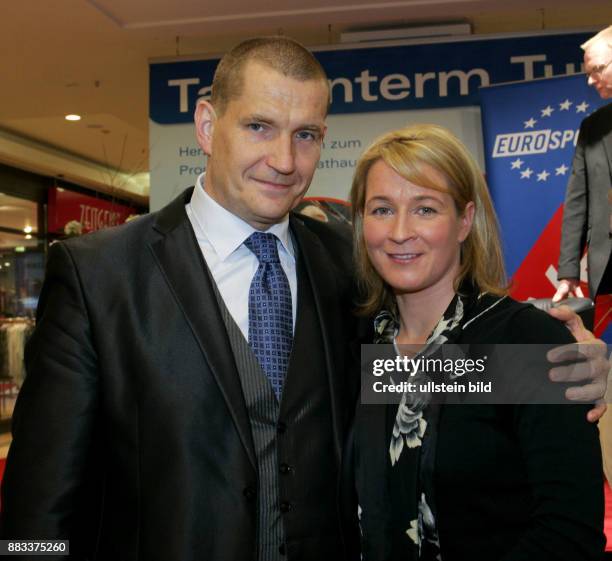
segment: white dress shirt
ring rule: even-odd
[[[186,206],[186,211],[193,228],[201,251],[226,306],[248,342],[248,305],[250,285],[259,265],[257,258],[243,243],[256,229],[217,203],[203,188],[204,173],[198,177],[190,202]],[[294,331],[297,311],[297,281],[295,252],[289,231],[289,221],[288,216],[281,222],[273,225],[265,232],[274,234],[277,238],[277,246],[281,265],[288,279],[292,297],[292,315]]]

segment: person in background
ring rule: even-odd
[[[597,561],[604,551],[602,469],[597,427],[585,421],[585,405],[552,405],[432,404],[427,394],[405,392],[399,404],[358,406],[349,452],[354,454],[355,486],[359,502],[363,560],[524,561]],[[415,125],[383,135],[359,158],[351,192],[357,273],[364,289],[363,315],[375,315],[375,342],[391,344],[403,356],[402,345],[419,346],[418,357],[426,357],[440,344],[568,344],[575,340],[562,324],[532,306],[514,301],[506,294],[504,267],[494,210],[482,174],[466,149],[447,129],[433,125]],[[527,371],[520,353],[513,357],[513,377],[536,376],[530,383],[547,384],[545,359],[538,368]]]
[[[594,301],[597,294],[609,294],[612,290],[612,266],[610,258],[612,251],[612,104],[607,104],[588,116],[581,124],[570,177],[567,188],[564,207],[560,254],[558,268],[559,286],[552,300],[557,302],[569,296],[584,297],[580,285],[580,262],[584,249],[588,248],[587,262],[589,294]],[[587,76],[589,85],[595,88],[602,99],[612,99],[612,26],[608,26],[583,44],[584,56],[584,70]]]
[[[584,250],[588,248],[587,265],[589,294],[593,301],[598,294],[612,294],[612,175],[612,103],[608,103],[587,117],[581,124],[572,166],[572,172],[567,188],[564,207],[560,255],[558,269],[559,286],[553,298],[553,302],[559,302],[570,296],[584,297],[580,283],[580,263]],[[612,99],[612,25],[598,33],[582,45],[584,52],[584,70],[588,79],[588,84],[596,89],[600,97],[605,100]],[[599,420],[600,436],[607,481],[612,481],[612,415],[608,412]]]

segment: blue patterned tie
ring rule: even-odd
[[[260,263],[251,283],[249,294],[249,344],[268,378],[279,401],[284,380],[288,367],[292,345],[293,333],[291,292],[287,278],[280,264],[275,235],[261,232],[255,232],[244,242],[246,247],[254,253]]]

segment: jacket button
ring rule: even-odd
[[[283,421],[277,423],[277,432],[280,434],[286,433],[287,427],[286,423],[282,422]]]
[[[243,490],[243,494],[247,501],[253,501],[256,497],[256,490],[251,487],[247,487]]]
[[[290,474],[293,470],[292,466],[289,466],[291,465],[285,463],[281,463],[280,466],[280,473],[283,474]]]
[[[284,556],[285,554],[286,556],[286,547],[284,543],[279,546],[279,553]]]
[[[283,501],[282,503],[281,501],[280,508],[281,512],[285,513],[289,512],[292,508],[292,504],[288,501]]]

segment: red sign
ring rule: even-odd
[[[49,189],[48,206],[48,232],[69,235],[77,235],[117,225],[124,223],[129,216],[138,213],[136,209],[128,206],[96,198],[54,186]]]
[[[559,257],[563,209],[561,205],[557,210],[524,260],[513,276],[511,288],[511,296],[517,300],[524,301],[530,298],[552,298],[557,286],[557,265]],[[594,333],[598,338],[602,335],[612,320],[612,295],[599,295],[595,300],[595,316]],[[581,279],[581,287],[584,294],[588,296],[588,286],[585,280]]]

